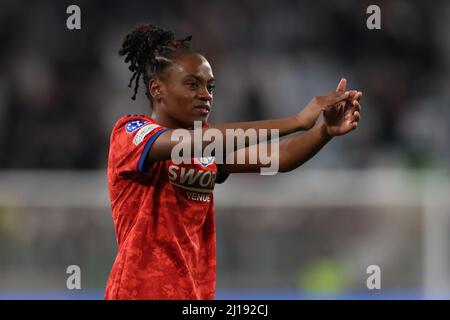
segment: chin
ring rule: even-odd
[[[199,116],[197,115],[193,117],[193,121],[198,121],[207,122],[207,121],[209,117],[209,115],[203,116]]]

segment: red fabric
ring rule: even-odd
[[[185,164],[175,165],[171,160],[152,163],[142,168],[145,172],[139,172],[139,161],[151,147],[151,139],[161,131],[165,129],[147,116],[128,116],[120,119],[115,125],[111,135],[108,165],[108,184],[118,247],[118,252],[109,277],[104,299],[214,299],[216,276],[216,234],[214,216],[213,189],[217,175],[217,167],[215,161],[200,163],[196,158],[194,164]]]

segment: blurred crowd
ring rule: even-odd
[[[131,74],[117,53],[124,37],[139,22],[149,22],[174,31],[180,38],[192,34],[195,47],[203,52],[212,65],[217,84],[211,123],[265,119],[295,115],[313,97],[333,90],[342,76],[348,79],[350,87],[364,91],[362,120],[356,132],[331,144],[308,165],[327,168],[342,167],[406,167],[410,168],[445,167],[450,163],[449,139],[450,135],[450,94],[448,86],[450,81],[450,1],[324,1],[260,1],[256,0],[230,1],[112,1],[106,2],[78,1],[81,11],[81,30],[67,30],[66,25],[68,1],[26,1],[8,0],[1,3],[0,19],[0,169],[90,169],[106,167],[110,132],[116,120],[124,114],[150,113],[149,104],[141,90],[136,101],[131,101],[132,89],[127,87]],[[366,26],[366,7],[375,3],[381,7],[381,30],[369,30]]]

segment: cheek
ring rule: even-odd
[[[173,103],[180,107],[189,104],[193,101],[193,97],[196,95],[193,92],[188,90],[184,88],[179,88],[176,90],[174,90],[168,95]]]

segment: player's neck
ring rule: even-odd
[[[187,129],[186,125],[178,121],[166,113],[158,112],[153,111],[151,116],[153,120],[154,120],[159,124],[167,128],[175,129],[180,128],[185,128]]]

